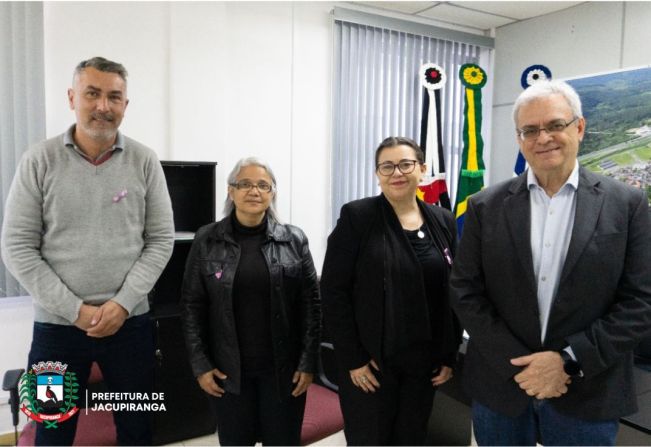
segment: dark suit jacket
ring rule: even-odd
[[[336,226],[328,239],[328,245],[321,277],[321,289],[325,326],[328,334],[332,337],[337,361],[345,371],[361,367],[374,359],[382,365],[383,354],[384,294],[401,288],[392,283],[393,271],[403,269],[403,279],[417,271],[421,281],[420,267],[414,253],[411,257],[386,256],[387,232],[391,231],[384,222],[382,207],[390,207],[385,198],[381,195],[351,202],[343,206]],[[461,338],[461,331],[449,306],[447,289],[442,291],[430,318],[433,345],[432,362],[452,366]],[[456,226],[452,215],[449,211],[418,201],[420,209],[431,232],[437,231],[446,239],[442,242],[454,252],[456,235]],[[404,250],[411,252],[406,236],[400,234],[404,240]],[[395,213],[391,211],[394,224],[400,226]]]
[[[573,380],[566,395],[549,400],[559,412],[587,419],[612,419],[637,411],[632,371],[634,346],[651,328],[651,228],[646,194],[615,180],[580,169],[574,226],[557,293],[552,304],[546,338],[542,345],[530,241],[530,201],[525,174],[476,194],[469,201],[463,234],[451,277],[451,303],[470,336],[464,369],[464,384],[471,397],[494,410],[514,417],[524,410],[530,399],[512,379],[521,369],[510,364],[509,359],[536,352],[551,350],[559,351],[570,345],[581,364],[585,377]]]

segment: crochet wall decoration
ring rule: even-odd
[[[534,84],[543,81],[551,80],[552,76],[551,72],[545,65],[531,65],[524,70],[521,75],[520,82],[523,89],[525,89]],[[514,169],[514,176],[518,176],[524,172],[527,166],[526,160],[519,149]]]
[[[424,88],[423,106],[421,124],[420,145],[425,154],[425,160],[429,169],[418,188],[417,194],[420,199],[428,203],[451,209],[450,201],[446,183],[446,176],[444,155],[442,142],[441,121],[440,115],[441,103],[440,91],[446,82],[446,74],[440,66],[432,63],[427,63],[422,65],[419,71],[421,84]]]

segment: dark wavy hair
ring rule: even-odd
[[[375,166],[377,167],[379,160],[381,152],[385,149],[403,145],[410,147],[414,150],[414,154],[419,163],[423,164],[425,162],[425,158],[424,153],[418,144],[413,140],[406,137],[391,136],[384,139],[377,148],[375,152]]]

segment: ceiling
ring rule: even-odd
[[[357,1],[351,3],[414,16],[467,27],[486,32],[491,29],[524,20],[558,11],[583,3],[578,1],[445,1],[441,2],[435,1]]]

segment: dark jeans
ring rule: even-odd
[[[424,445],[427,436],[428,422],[432,408],[435,390],[431,383],[432,369],[431,349],[426,346],[415,346],[386,361],[384,368],[380,371],[372,370],[381,387],[374,393],[366,393],[353,385],[348,371],[343,371],[339,367],[339,396],[345,424],[345,434],[348,445]]]
[[[258,374],[251,376],[242,376],[240,395],[226,392],[221,398],[212,397],[216,411],[217,419],[217,429],[220,446],[253,446],[257,441],[261,441],[263,445],[300,445],[300,438],[306,398],[306,392],[298,397],[289,396],[280,401],[275,376],[272,372],[265,374]]]
[[[154,354],[153,334],[149,314],[128,318],[122,328],[114,335],[99,339],[88,337],[85,332],[75,327],[35,322],[32,343],[28,361],[28,370],[31,365],[40,361],[59,361],[68,365],[67,371],[75,372],[80,387],[76,404],[80,408],[85,405],[85,392],[92,361],[97,362],[102,372],[104,381],[111,392],[130,392],[151,393],[153,389]],[[151,445],[151,418],[147,412],[113,412],[113,413],[117,431],[117,440],[120,445]],[[73,445],[79,413],[70,419],[59,424],[57,428],[45,428],[43,424],[37,424],[35,445]]]
[[[558,413],[547,400],[532,400],[528,407],[522,415],[512,418],[493,411],[474,400],[472,406],[473,429],[478,445],[496,445],[513,446],[518,445],[535,446],[537,442],[547,446],[582,446],[586,445],[599,446],[603,445],[614,446],[619,425],[617,420],[595,421],[587,421]]]

